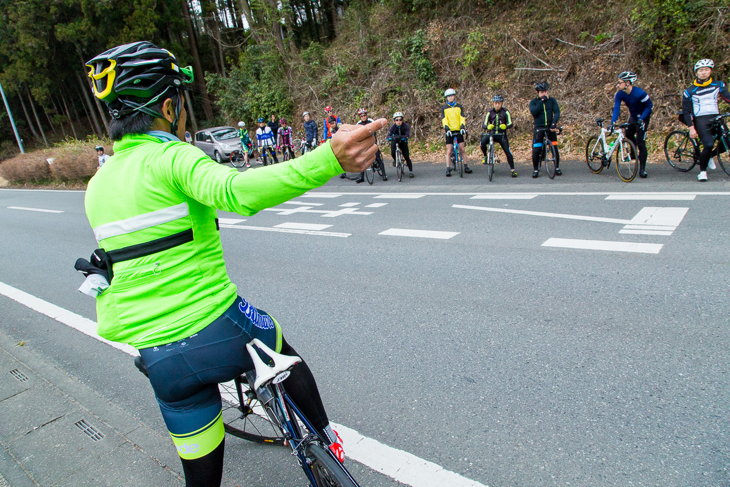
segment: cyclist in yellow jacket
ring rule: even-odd
[[[442,107],[442,125],[445,131],[445,139],[447,151],[447,160],[446,177],[451,177],[452,165],[453,144],[455,139],[460,144],[464,144],[464,137],[467,133],[466,128],[466,121],[463,107],[455,101],[456,97],[456,91],[450,88],[443,93],[447,103]],[[473,173],[469,166],[464,163],[464,173]]]

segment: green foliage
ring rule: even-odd
[[[599,44],[603,42],[612,38],[614,34],[609,32],[604,32],[593,36],[593,40],[595,44]]]
[[[426,87],[432,85],[435,81],[435,74],[433,66],[428,56],[426,49],[427,43],[426,34],[423,29],[419,29],[414,34],[407,38],[406,42],[408,55],[410,61],[415,69],[417,77],[421,84]]]
[[[474,30],[469,32],[466,43],[464,44],[462,57],[457,60],[460,64],[466,68],[470,67],[476,63],[479,59],[484,41],[484,34],[478,30]]]
[[[314,42],[310,42],[309,46],[301,51],[301,57],[305,64],[309,66],[320,66],[325,64],[325,60],[324,47],[320,43]]]
[[[722,49],[726,47],[713,44],[713,32],[711,19],[716,15],[718,6],[712,0],[637,0],[630,19],[637,24],[637,37],[651,53],[656,62],[665,62],[677,55],[693,58],[698,56],[707,57],[718,48]]]
[[[282,116],[291,114],[293,109],[281,58],[272,44],[250,45],[241,55],[237,66],[231,69],[226,77],[216,74],[209,73],[206,78],[210,92],[216,96],[216,104],[230,120],[243,120],[251,124],[259,117],[264,117],[268,119],[268,115],[275,114]]]

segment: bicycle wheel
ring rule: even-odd
[[[312,471],[319,487],[359,487],[359,485],[355,482],[342,464],[334,458],[323,446],[318,443],[309,443],[305,449],[306,455],[314,460],[309,467]]]
[[[230,154],[229,158],[230,162],[233,167],[239,168],[243,167],[244,163],[244,159],[243,155],[239,154],[239,153],[235,151]]]
[[[455,163],[456,167],[454,168],[458,171],[459,175],[459,176],[463,178],[464,172],[464,166],[461,155],[458,151],[455,156]]]
[[[396,151],[396,168],[397,178],[399,182],[401,182],[403,177],[404,169],[403,163],[400,151]]]
[[[495,150],[493,145],[490,147],[487,164],[487,170],[488,180],[491,182],[493,178],[495,159]]]
[[[258,443],[285,445],[285,439],[278,425],[272,422],[265,410],[249,387],[247,382],[239,377],[231,382],[219,384],[219,388],[223,399],[222,415],[226,432],[234,436]]]
[[[688,131],[676,130],[667,135],[664,142],[664,151],[667,163],[674,168],[682,172],[689,172],[697,163],[697,155],[695,151],[695,147],[692,143]]]
[[[546,137],[545,142],[544,161],[547,174],[550,179],[554,179],[556,172],[556,157],[555,148],[550,141]]]
[[[716,144],[715,151],[716,152],[714,156],[719,165],[726,174],[730,177],[730,161],[728,158],[728,154],[727,149],[729,148],[728,145],[723,144],[723,139],[719,139]],[[725,151],[721,153],[719,149]],[[730,142],[726,138],[725,141]]]
[[[384,179],[387,177],[386,175],[384,163],[381,157],[376,157],[375,166],[377,172],[380,177]]]
[[[589,138],[586,148],[586,162],[591,172],[595,174],[601,173],[604,168],[605,153],[603,149],[602,144],[598,137],[593,136]]]
[[[624,182],[631,182],[635,177],[638,171],[638,151],[633,142],[627,139],[623,139],[622,141],[619,141],[615,151],[616,157],[615,156],[616,164],[615,166],[618,177]]]
[[[365,173],[365,178],[370,186],[373,184],[374,180],[375,169],[372,164],[364,171]]]

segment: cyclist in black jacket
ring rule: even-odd
[[[403,121],[403,112],[395,112],[393,118],[395,123],[391,127],[387,135],[387,139],[391,144],[391,153],[395,166],[396,150],[396,146],[400,147],[400,149],[408,167],[409,171],[409,177],[414,178],[412,163],[409,155],[408,140],[410,136],[410,126]]]
[[[537,178],[539,174],[539,162],[542,149],[542,137],[538,130],[543,128],[556,129],[560,116],[560,109],[557,101],[553,98],[549,97],[548,91],[550,86],[548,82],[540,82],[535,85],[537,93],[537,97],[530,101],[529,108],[534,120],[533,149],[532,154],[533,170],[532,177]],[[546,131],[548,138],[552,143],[555,148],[556,162],[556,166],[555,175],[562,175],[562,171],[559,167],[559,153],[557,145],[557,131]]]
[[[484,162],[486,165],[487,159],[487,146],[491,134],[495,143],[499,143],[505,153],[511,172],[511,177],[517,177],[518,174],[514,166],[514,159],[510,149],[507,133],[506,131],[514,126],[513,124],[510,113],[507,109],[503,107],[504,97],[501,95],[496,95],[492,98],[493,108],[487,113],[482,128],[488,132],[482,135],[480,147],[484,155]]]

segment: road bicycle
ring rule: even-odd
[[[539,142],[542,148],[540,152],[538,170],[544,165],[548,176],[550,179],[554,179],[556,174],[557,162],[557,148],[556,150],[557,141],[554,145],[548,136],[548,132],[555,131],[558,135],[562,133],[562,128],[557,128],[553,129],[547,128],[539,128],[535,130],[538,132]]]
[[[451,161],[455,170],[458,172],[459,176],[463,178],[464,172],[464,168],[463,157],[459,148],[459,143],[455,136],[453,142],[453,150],[451,158]]]
[[[619,129],[617,137],[610,145],[605,138],[611,133],[603,127],[604,119],[598,118],[595,123],[601,128],[600,136],[589,138],[586,148],[586,162],[591,172],[598,174],[602,172],[604,168],[610,167],[612,157],[615,152],[616,165],[615,167],[618,177],[624,182],[632,182],[638,171],[638,161],[637,159],[638,151],[634,143],[625,136],[625,129],[632,125],[631,123],[626,123],[619,125]]]
[[[379,174],[384,181],[388,179],[385,172],[385,168],[380,151],[378,151],[373,162],[365,171],[365,179],[367,180],[368,184],[373,185],[375,173]]]
[[[302,155],[309,151],[313,150],[314,147],[307,143],[306,139],[295,139],[293,142],[293,147],[297,148],[296,150]]]
[[[405,171],[405,166],[402,152],[399,144],[396,143],[395,146],[396,147],[394,164],[396,168],[396,172],[398,181],[401,182]],[[408,140],[404,138],[400,140]]]
[[[285,162],[295,157],[294,152],[292,146],[288,145],[281,146],[282,159]]]
[[[494,139],[495,136],[500,136],[502,134],[488,133],[489,139],[486,162],[488,179],[492,181],[493,177],[495,164],[499,163],[498,157],[496,153]]]
[[[689,136],[689,130],[676,130],[669,133],[665,139],[664,144],[664,149],[666,160],[669,165],[682,172],[688,172],[699,163],[699,156],[701,149],[700,143],[697,138],[693,139]],[[730,175],[730,161],[726,155],[720,155],[727,152],[730,148],[730,131],[727,126],[725,119],[730,116],[730,112],[718,115],[714,118],[712,130],[714,131],[715,146],[713,151],[713,155],[717,160],[721,168],[726,174]]]
[[[247,152],[242,152],[237,150],[231,152],[229,156],[229,161],[234,168],[240,168],[245,166],[250,167],[249,161],[253,156],[253,151]]]
[[[254,442],[277,445],[288,446],[310,483],[310,487],[360,487],[357,482],[346,468],[327,447],[328,442],[311,424],[286,391],[282,383],[290,374],[289,370],[301,361],[300,357],[282,355],[272,350],[259,340],[255,339],[245,346],[254,363],[254,369],[220,386],[224,401],[222,414],[226,433]]]

